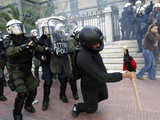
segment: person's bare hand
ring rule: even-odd
[[[123,75],[122,73],[123,79],[127,78],[131,80],[135,78],[135,72],[131,72],[127,71],[128,72],[124,72]]]
[[[27,44],[30,46],[33,46],[33,41],[31,41]]]
[[[45,47],[45,51],[48,51],[48,47]]]
[[[42,56],[41,59],[42,61],[46,61],[46,56]]]

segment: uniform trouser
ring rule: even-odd
[[[16,100],[15,98],[14,110],[14,114],[19,115],[20,115],[23,108],[25,102],[25,106],[32,106],[32,102],[33,102],[37,94],[37,89],[32,90],[27,92],[21,92],[17,93]]]
[[[0,73],[1,71],[0,76],[0,96],[3,96],[4,91],[4,87],[6,80],[5,82],[4,72],[3,74],[4,70],[4,65],[1,64],[0,67]]]
[[[0,82],[0,97],[4,95],[4,83],[2,82]]]
[[[50,64],[44,64],[43,66],[42,64],[43,76],[42,74],[42,79],[44,79],[43,93],[43,98],[44,96],[43,100],[45,100],[49,101],[50,89],[52,85],[52,81],[53,83],[52,78],[52,74],[50,68]]]
[[[35,66],[34,73],[35,76],[38,80],[39,78],[39,66]]]
[[[72,79],[70,79],[70,81],[68,77],[66,77],[62,74],[58,74],[58,78],[60,82],[60,96],[64,96],[65,94],[66,89],[68,80],[69,80],[70,85],[71,87],[72,93],[75,94],[77,93],[77,89],[76,80]]]

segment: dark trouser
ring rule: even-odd
[[[42,75],[42,79],[46,82],[44,83],[48,86],[51,86],[52,84],[52,74],[50,68],[50,64],[44,64],[42,66],[42,70],[43,74]]]
[[[78,103],[77,106],[78,104],[78,108],[79,112],[94,113],[97,111],[98,105],[98,98],[97,94],[96,96],[94,92],[89,90],[90,91],[84,91],[86,90],[82,88],[81,91],[82,89],[82,93],[84,102],[82,103]]]
[[[68,80],[68,77],[63,76],[65,75],[59,74],[58,73],[58,78],[60,82],[60,96],[64,96],[65,94],[66,89]],[[73,94],[76,94],[77,93],[77,89],[76,80],[70,79],[69,81],[71,88]]]
[[[3,74],[4,70],[4,65],[0,64],[0,73],[1,71],[0,75],[1,73],[0,78],[0,97],[3,96],[4,91],[4,87],[6,83],[5,77],[4,76],[4,72]]]
[[[108,98],[108,90],[106,86],[107,85],[99,85],[101,86],[97,85],[98,86],[100,87],[92,86],[88,86],[82,85],[82,82],[81,85],[81,90],[83,98],[84,103],[83,101],[83,103],[79,103],[77,104],[78,108],[79,113],[80,112],[93,113],[95,113],[97,111],[98,107],[98,103],[103,100]]]
[[[28,93],[20,92],[22,93],[17,93],[16,100],[15,98],[14,110],[14,114],[17,115],[21,115],[21,113],[25,102],[25,106],[31,106],[33,101],[34,101],[35,98],[37,94],[37,89],[33,89],[35,90],[29,91]]]
[[[76,80],[78,79],[73,79],[75,78],[69,80],[69,81],[71,88],[73,94],[75,95],[77,92],[77,87]]]
[[[50,89],[52,85],[52,81],[53,83],[52,78],[52,74],[50,68],[50,64],[44,64],[43,66],[42,64],[42,69],[43,73],[42,78],[44,80],[43,93],[43,100],[48,102],[49,101]]]
[[[4,95],[4,83],[2,82],[0,82],[0,97]]]
[[[35,66],[34,73],[35,76],[38,80],[39,78],[39,66]]]

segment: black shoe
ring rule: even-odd
[[[14,120],[22,120],[23,119],[22,114],[15,114],[14,110],[13,113]]]
[[[24,107],[26,111],[30,112],[31,113],[35,113],[36,112],[35,108],[31,105],[32,106],[26,106]]]
[[[4,95],[0,97],[0,101],[6,101],[7,99]]]
[[[42,106],[42,110],[45,111],[47,110],[49,105],[49,101],[47,100],[48,101],[44,100]]]
[[[64,103],[68,103],[68,100],[66,96],[65,95],[61,95],[63,96],[60,96],[60,101],[61,99]]]
[[[78,93],[74,93],[76,94],[73,94],[73,98],[76,100],[80,99],[79,98]]]
[[[74,104],[73,108],[72,109],[72,115],[74,118],[78,117],[80,112],[79,112],[77,104]]]

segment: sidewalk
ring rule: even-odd
[[[80,114],[80,116],[75,120],[160,120],[160,93],[159,95],[160,89],[160,79],[154,81],[145,79],[146,80],[136,80],[136,83],[137,87],[140,97],[141,103],[142,101],[143,112],[139,112],[137,108],[137,106],[135,98],[133,91],[132,85],[130,80],[126,79],[118,83],[110,83],[108,84],[109,94],[109,99],[104,101],[99,104],[99,108],[97,112],[97,113],[91,115],[84,113]],[[53,85],[51,92],[50,102],[50,106],[48,110],[44,112],[41,110],[42,102],[42,85],[43,81],[41,81],[41,85],[38,89],[38,94],[36,100],[40,101],[38,103],[34,105],[37,111],[36,113],[32,114],[30,114],[25,111],[24,112],[24,117],[23,115],[24,120],[74,120],[74,119],[71,114],[72,105],[78,101],[73,100],[71,93],[70,86],[68,85],[67,91],[66,95],[68,96],[69,102],[68,104],[62,103],[59,99],[59,82],[54,80]],[[12,92],[7,88],[5,88],[5,95],[7,96],[8,100],[7,102],[0,102],[0,120],[13,120],[12,116],[12,112],[15,95],[16,94]],[[82,101],[81,97],[82,99],[80,88],[80,81],[78,81],[78,86],[80,98],[79,102],[80,101]]]

